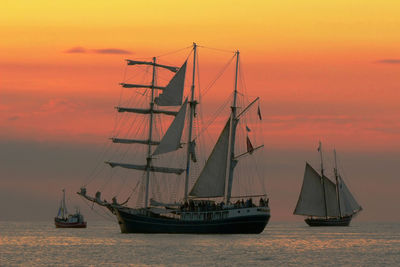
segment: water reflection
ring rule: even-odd
[[[380,265],[394,265],[400,261],[400,227],[396,224],[360,224],[349,227],[327,228],[313,228],[300,224],[270,224],[261,235],[187,235],[155,234],[151,235],[139,234],[121,234],[116,223],[93,223],[86,229],[56,229],[49,223],[7,223],[1,222],[0,227],[0,259],[1,265],[56,265],[63,266],[74,265],[83,266],[192,266],[261,266],[265,265],[272,266],[308,265],[313,266],[338,264],[337,265],[373,266]]]

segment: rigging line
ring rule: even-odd
[[[120,128],[118,132],[115,133],[118,135],[119,135],[122,130],[123,127],[127,124],[129,120],[123,120],[123,117],[129,117],[130,114],[124,113],[122,113],[120,121],[121,121]],[[131,122],[130,121],[130,126],[125,134],[126,137],[129,137],[132,128],[136,123],[137,120],[139,120],[140,116],[133,116]],[[133,101],[134,97],[134,95],[133,94],[127,104],[127,106],[130,106]],[[139,100],[139,106],[143,106],[143,104],[145,101],[145,99],[141,98],[143,99]],[[119,113],[117,112],[116,112],[117,114]]]
[[[127,181],[127,177],[126,175],[123,183],[122,183],[116,193],[116,196],[120,195],[121,192],[124,187],[125,189],[126,179]],[[128,199],[129,199],[137,187],[140,182],[140,180],[138,180],[135,186],[136,187],[129,186],[131,190],[130,189],[130,194],[128,195]]]
[[[174,54],[187,49],[190,48],[194,47],[193,46],[190,46],[176,50],[172,51],[156,56],[156,58],[158,58],[173,54]]]
[[[94,209],[95,208],[88,203],[92,203],[93,202],[83,200],[83,201],[89,208],[90,209],[94,212],[99,216],[109,221],[115,221],[115,217],[110,214],[107,212],[103,211],[103,214],[102,214],[96,210]],[[105,215],[107,216],[104,216]]]
[[[141,67],[135,66],[137,67],[131,67],[134,68],[138,71],[134,74],[124,79],[124,83],[128,82],[134,78],[140,76],[138,75],[142,74],[142,81],[144,76],[145,78],[145,75],[150,73],[151,66],[139,66]],[[128,64],[127,67],[128,69]]]
[[[119,112],[116,111],[116,125],[114,130],[112,134],[115,135],[121,130],[117,128],[121,128],[126,124],[127,120],[123,119],[129,115],[125,113],[119,115]],[[143,96],[145,93],[146,95],[146,89],[143,93],[136,91],[135,90],[128,100],[126,104],[129,107],[135,98],[135,94],[133,93],[137,93]],[[134,123],[134,122],[135,121],[131,122]]]
[[[104,166],[100,160],[100,158],[103,158],[106,153],[110,150],[111,146],[112,145],[108,142],[105,142],[102,148],[102,152],[98,154],[98,155],[96,158],[96,162],[98,162],[92,172],[87,176],[86,181],[83,186],[85,187],[91,183],[94,179],[96,176],[95,174],[99,167],[100,166]]]
[[[231,53],[235,54],[237,52],[235,51],[227,50],[223,49],[215,48],[204,46],[202,46],[198,45],[197,47],[199,47],[211,50],[222,52],[229,53]]]
[[[192,140],[195,140],[203,134],[208,128],[217,118],[220,113],[224,110],[227,104],[231,102],[231,97],[228,97],[221,107],[211,116],[212,118],[209,122],[205,124],[206,126],[202,127],[203,129],[199,132],[201,133]],[[232,92],[231,95],[233,94]]]
[[[202,103],[201,85],[200,72],[199,55],[199,53],[197,53],[197,80],[198,88],[197,93],[198,91],[198,97],[199,103]],[[199,110],[198,112],[200,117],[200,121],[204,121],[204,116],[202,106],[201,104],[200,107],[197,109]],[[200,130],[199,123],[200,125],[199,120],[195,120],[195,123],[196,121],[198,125],[196,131],[196,137],[199,133],[199,128]]]
[[[117,112],[115,113],[114,126],[112,132],[113,135],[115,133],[118,126],[118,114]],[[122,105],[121,104],[123,94],[124,90],[124,89],[125,88],[121,87],[120,94],[118,102],[118,106]],[[123,77],[123,81],[125,82],[126,78],[128,65],[125,65]]]
[[[223,67],[220,71],[216,76],[214,80],[204,89],[204,92],[202,92],[203,97],[204,96],[208,93],[211,88],[215,83],[223,74],[232,62],[236,55],[234,55],[227,63],[227,64],[223,66]]]

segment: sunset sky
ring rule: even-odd
[[[265,170],[271,202],[272,220],[283,221],[302,220],[291,215],[296,203],[301,184],[305,160],[318,164],[317,145],[319,140],[323,141],[328,152],[336,147],[349,180],[350,186],[364,210],[357,219],[364,221],[400,221],[399,197],[400,177],[398,169],[400,165],[400,1],[340,0],[327,2],[314,0],[298,1],[161,1],[5,1],[1,3],[0,16],[0,201],[1,219],[20,220],[37,219],[48,220],[55,215],[61,188],[73,191],[78,189],[84,177],[93,169],[102,146],[111,133],[115,116],[113,108],[118,101],[120,90],[118,84],[123,78],[126,58],[147,58],[190,46],[194,42],[204,46],[226,50],[240,50],[247,89],[251,94],[260,96],[263,115]],[[224,101],[230,91],[218,90],[214,93],[215,101]],[[212,57],[200,51],[200,57],[212,70],[214,62]],[[84,206],[71,192],[71,201]]]

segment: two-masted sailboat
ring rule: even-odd
[[[318,150],[320,154],[321,164],[321,175],[310,165],[306,163],[303,183],[297,204],[293,214],[298,215],[303,215],[308,216],[305,220],[306,223],[311,226],[348,226],[353,216],[362,210],[362,208],[357,202],[344,182],[338,171],[336,157],[336,152],[334,149],[334,156],[335,166],[334,168],[335,182],[325,176],[324,171],[322,155],[322,147],[320,142],[319,145]]]
[[[193,121],[196,116],[196,106],[201,103],[195,97],[195,85],[197,61],[197,45],[193,43],[193,47],[188,57],[181,67],[174,67],[158,63],[155,56],[152,61],[127,60],[128,65],[151,67],[151,84],[143,84],[121,83],[122,87],[137,90],[146,90],[148,102],[148,106],[144,108],[130,107],[117,107],[117,112],[133,113],[137,116],[148,116],[146,139],[131,139],[116,137],[111,138],[114,143],[127,145],[146,146],[147,150],[143,156],[145,164],[122,163],[111,161],[105,162],[112,167],[122,167],[142,176],[141,182],[144,189],[144,199],[142,207],[128,207],[128,200],[121,204],[114,197],[112,203],[102,199],[99,190],[94,197],[88,195],[84,185],[78,193],[86,199],[109,209],[117,218],[122,233],[192,233],[207,234],[212,233],[225,234],[248,233],[259,233],[263,231],[270,218],[270,211],[266,194],[247,194],[239,196],[232,196],[232,189],[236,175],[235,169],[240,159],[258,153],[252,153],[264,145],[253,147],[248,137],[242,142],[247,144],[247,149],[238,153],[235,148],[237,127],[241,119],[259,99],[258,97],[246,107],[237,107],[238,89],[239,51],[234,53],[236,59],[233,98],[228,117],[216,143],[204,164],[195,182],[191,185],[189,179],[192,170],[192,166],[196,161],[196,140],[197,136],[193,136]],[[184,180],[184,195],[180,200],[167,204],[149,197],[152,182],[156,175],[176,175]],[[162,116],[173,116],[174,118],[163,136],[155,137],[154,132],[155,115]],[[190,55],[193,55],[192,82],[187,98],[183,97],[187,63]],[[166,86],[157,85],[157,69],[166,70],[175,73],[172,78]],[[172,156],[170,160],[158,161],[159,157],[172,154],[177,151],[182,151],[182,147],[186,151],[182,157],[177,159]],[[187,138],[186,142],[181,142],[184,128]],[[185,167],[177,168],[178,161],[182,161]],[[258,106],[257,114],[261,121],[261,114]],[[178,108],[178,110],[165,109],[167,107]],[[250,127],[244,126],[249,131]],[[237,202],[232,200],[238,198]]]
[[[86,228],[87,224],[87,223],[84,219],[83,215],[81,214],[79,210],[78,210],[73,214],[69,214],[67,210],[65,198],[65,189],[63,189],[63,197],[60,203],[60,205],[57,216],[54,219],[55,224],[56,228]]]

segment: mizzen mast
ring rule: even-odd
[[[334,164],[335,162],[334,172],[336,183],[337,199],[338,203],[339,215],[341,218],[342,216],[340,201],[339,184],[339,177],[337,165],[336,151],[334,148]]]
[[[323,193],[324,201],[326,219],[328,217],[328,213],[327,202],[326,194],[324,174],[323,161],[322,150],[322,146],[321,141],[319,141],[319,145],[318,150],[320,154],[321,170],[321,175],[322,183]]]
[[[233,103],[231,109],[231,119],[229,137],[229,143],[228,162],[227,166],[228,170],[228,180],[226,192],[226,203],[229,203],[231,197],[233,178],[234,169],[237,163],[237,159],[235,159],[234,150],[235,146],[236,128],[238,123],[237,112],[237,92],[238,80],[239,60],[239,56],[240,52],[236,50],[236,62],[235,77],[234,90]]]

